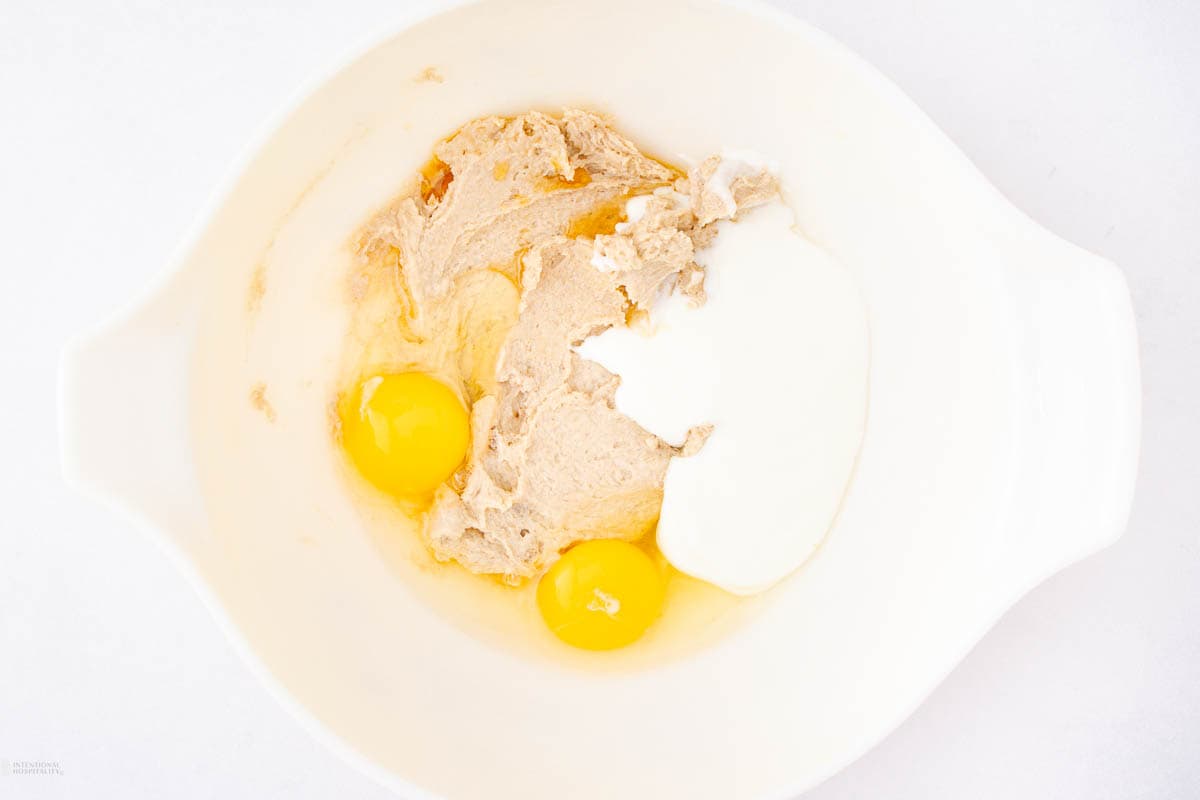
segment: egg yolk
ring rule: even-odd
[[[365,380],[344,398],[339,408],[343,444],[356,467],[366,479],[379,488],[396,496],[415,497],[427,495],[448,479],[464,460],[469,442],[469,421],[466,409],[450,387],[427,375],[416,372],[378,375]]]
[[[638,639],[660,614],[664,600],[664,578],[659,568],[643,550],[625,541],[607,539],[584,542],[568,550],[542,577],[537,588],[537,602],[544,620],[553,633],[569,645],[589,650],[609,650],[627,645]]]

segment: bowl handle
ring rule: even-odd
[[[192,463],[188,412],[191,358],[196,329],[197,305],[187,276],[178,273],[130,311],[107,323],[94,333],[68,344],[61,355],[59,390],[60,449],[64,479],[77,490],[150,522],[153,528],[186,540],[199,526],[204,512]]]
[[[1137,467],[1140,432],[1141,397],[1136,330],[1132,303],[1124,277],[1116,265],[1055,238],[1048,254],[1043,242],[1039,258],[1031,258],[1011,272],[1022,384],[1020,418],[1028,434],[1021,439],[1031,448],[1022,459],[1016,489],[1028,516],[1013,526],[1029,547],[1049,554],[1053,571],[1113,543],[1124,530],[1130,508]]]

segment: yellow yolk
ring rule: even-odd
[[[542,577],[537,588],[537,602],[544,620],[552,632],[566,643],[583,649],[604,650],[619,648],[636,641],[661,613],[665,591],[663,574],[651,558],[635,545],[620,540],[607,539],[584,542],[568,550]]]
[[[339,406],[343,444],[354,464],[364,477],[380,489],[398,496],[417,497],[429,494],[450,477],[465,458],[469,441],[468,413],[453,391],[444,384],[423,373],[380,374],[366,379],[344,398]]]

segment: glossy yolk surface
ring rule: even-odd
[[[428,495],[451,476],[465,458],[470,438],[467,411],[453,391],[444,384],[423,373],[399,373],[373,376],[363,381],[344,397],[339,406],[343,445],[355,466],[367,480],[384,491],[401,497],[417,497]]]
[[[553,633],[568,644],[588,650],[608,650],[628,645],[639,638],[661,613],[665,590],[663,572],[646,553],[635,545],[619,540],[608,539],[584,542],[568,550],[542,577],[537,588],[537,602],[544,620]]]

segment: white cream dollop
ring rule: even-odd
[[[649,332],[616,327],[584,342],[578,352],[622,377],[616,400],[618,409],[661,438],[679,444],[692,426],[713,423],[714,432],[698,454],[670,461],[657,537],[660,549],[675,568],[738,594],[754,594],[770,587],[806,562],[829,530],[849,482],[865,427],[869,344],[865,311],[850,274],[820,249],[795,232],[793,212],[779,200],[746,212],[738,223],[724,222],[714,244],[695,257],[706,268],[706,304],[696,309],[677,294],[662,299],[651,311]],[[733,167],[719,178],[725,187],[738,174]]]

